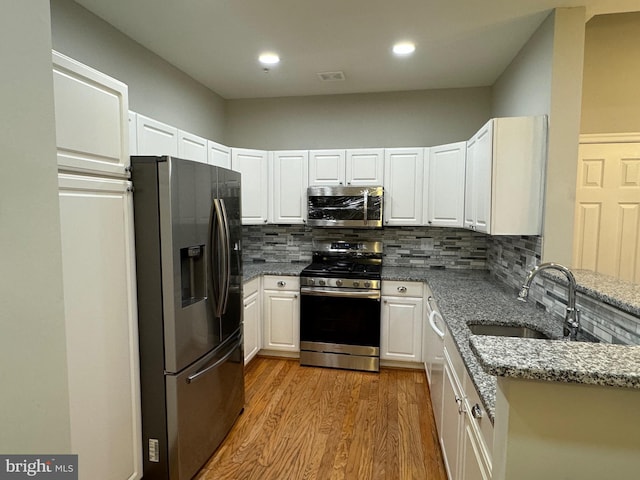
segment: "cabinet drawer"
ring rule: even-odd
[[[243,284],[243,298],[247,298],[258,291],[260,286],[260,277],[257,277]]]
[[[488,465],[491,466],[491,461],[493,446],[493,440],[494,428],[483,405],[472,381],[466,370],[464,373],[464,389],[467,405],[467,411],[470,417],[470,421],[476,425],[477,429],[480,433],[483,444],[482,448],[486,450],[485,454]],[[474,414],[474,408],[477,405],[476,411],[481,415],[478,419],[478,413]]]
[[[419,282],[385,281],[382,281],[382,295],[389,296],[401,297],[405,296],[410,297],[423,297],[423,284]]]
[[[295,291],[299,291],[300,286],[299,277],[289,276],[264,276],[263,281],[263,290],[278,290]]]

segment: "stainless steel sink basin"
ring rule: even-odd
[[[549,339],[549,336],[537,330],[524,326],[511,326],[499,325],[477,324],[467,325],[474,335],[504,336],[526,338]]]

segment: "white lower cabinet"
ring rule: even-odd
[[[385,360],[393,360],[407,362],[422,362],[422,311],[423,307],[422,288],[422,283],[414,282],[405,282],[385,281],[382,286],[381,337],[381,346],[380,359]]]
[[[450,337],[446,336],[444,355],[445,358],[444,367],[443,404],[441,427],[438,433],[446,469],[450,480],[487,480],[491,478],[492,462],[493,427],[482,406],[478,395],[459,354]]]
[[[261,347],[261,300],[260,277],[248,281],[244,285],[243,310],[243,326],[244,348],[244,360],[245,366],[257,354]]]
[[[275,350],[296,353],[300,351],[299,342],[299,310],[300,306],[299,289],[299,277],[287,276],[264,276],[263,281],[263,309],[264,329],[263,348],[267,350]]]

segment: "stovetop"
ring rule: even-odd
[[[338,261],[340,262],[317,263],[313,263],[303,269],[300,276],[315,277],[338,278],[378,279],[381,277],[381,264],[373,264],[354,262]]]

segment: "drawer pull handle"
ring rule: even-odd
[[[471,411],[473,418],[479,419],[483,417],[483,412],[480,406],[476,403],[472,408]]]
[[[404,286],[401,286],[397,287],[398,292],[403,293],[405,293],[407,290],[408,289]]]
[[[456,395],[455,397],[455,401],[458,406],[458,413],[461,414],[463,413],[463,403],[461,398]]]
[[[284,281],[278,281],[277,284],[279,287],[283,287],[286,286],[286,282]]]

